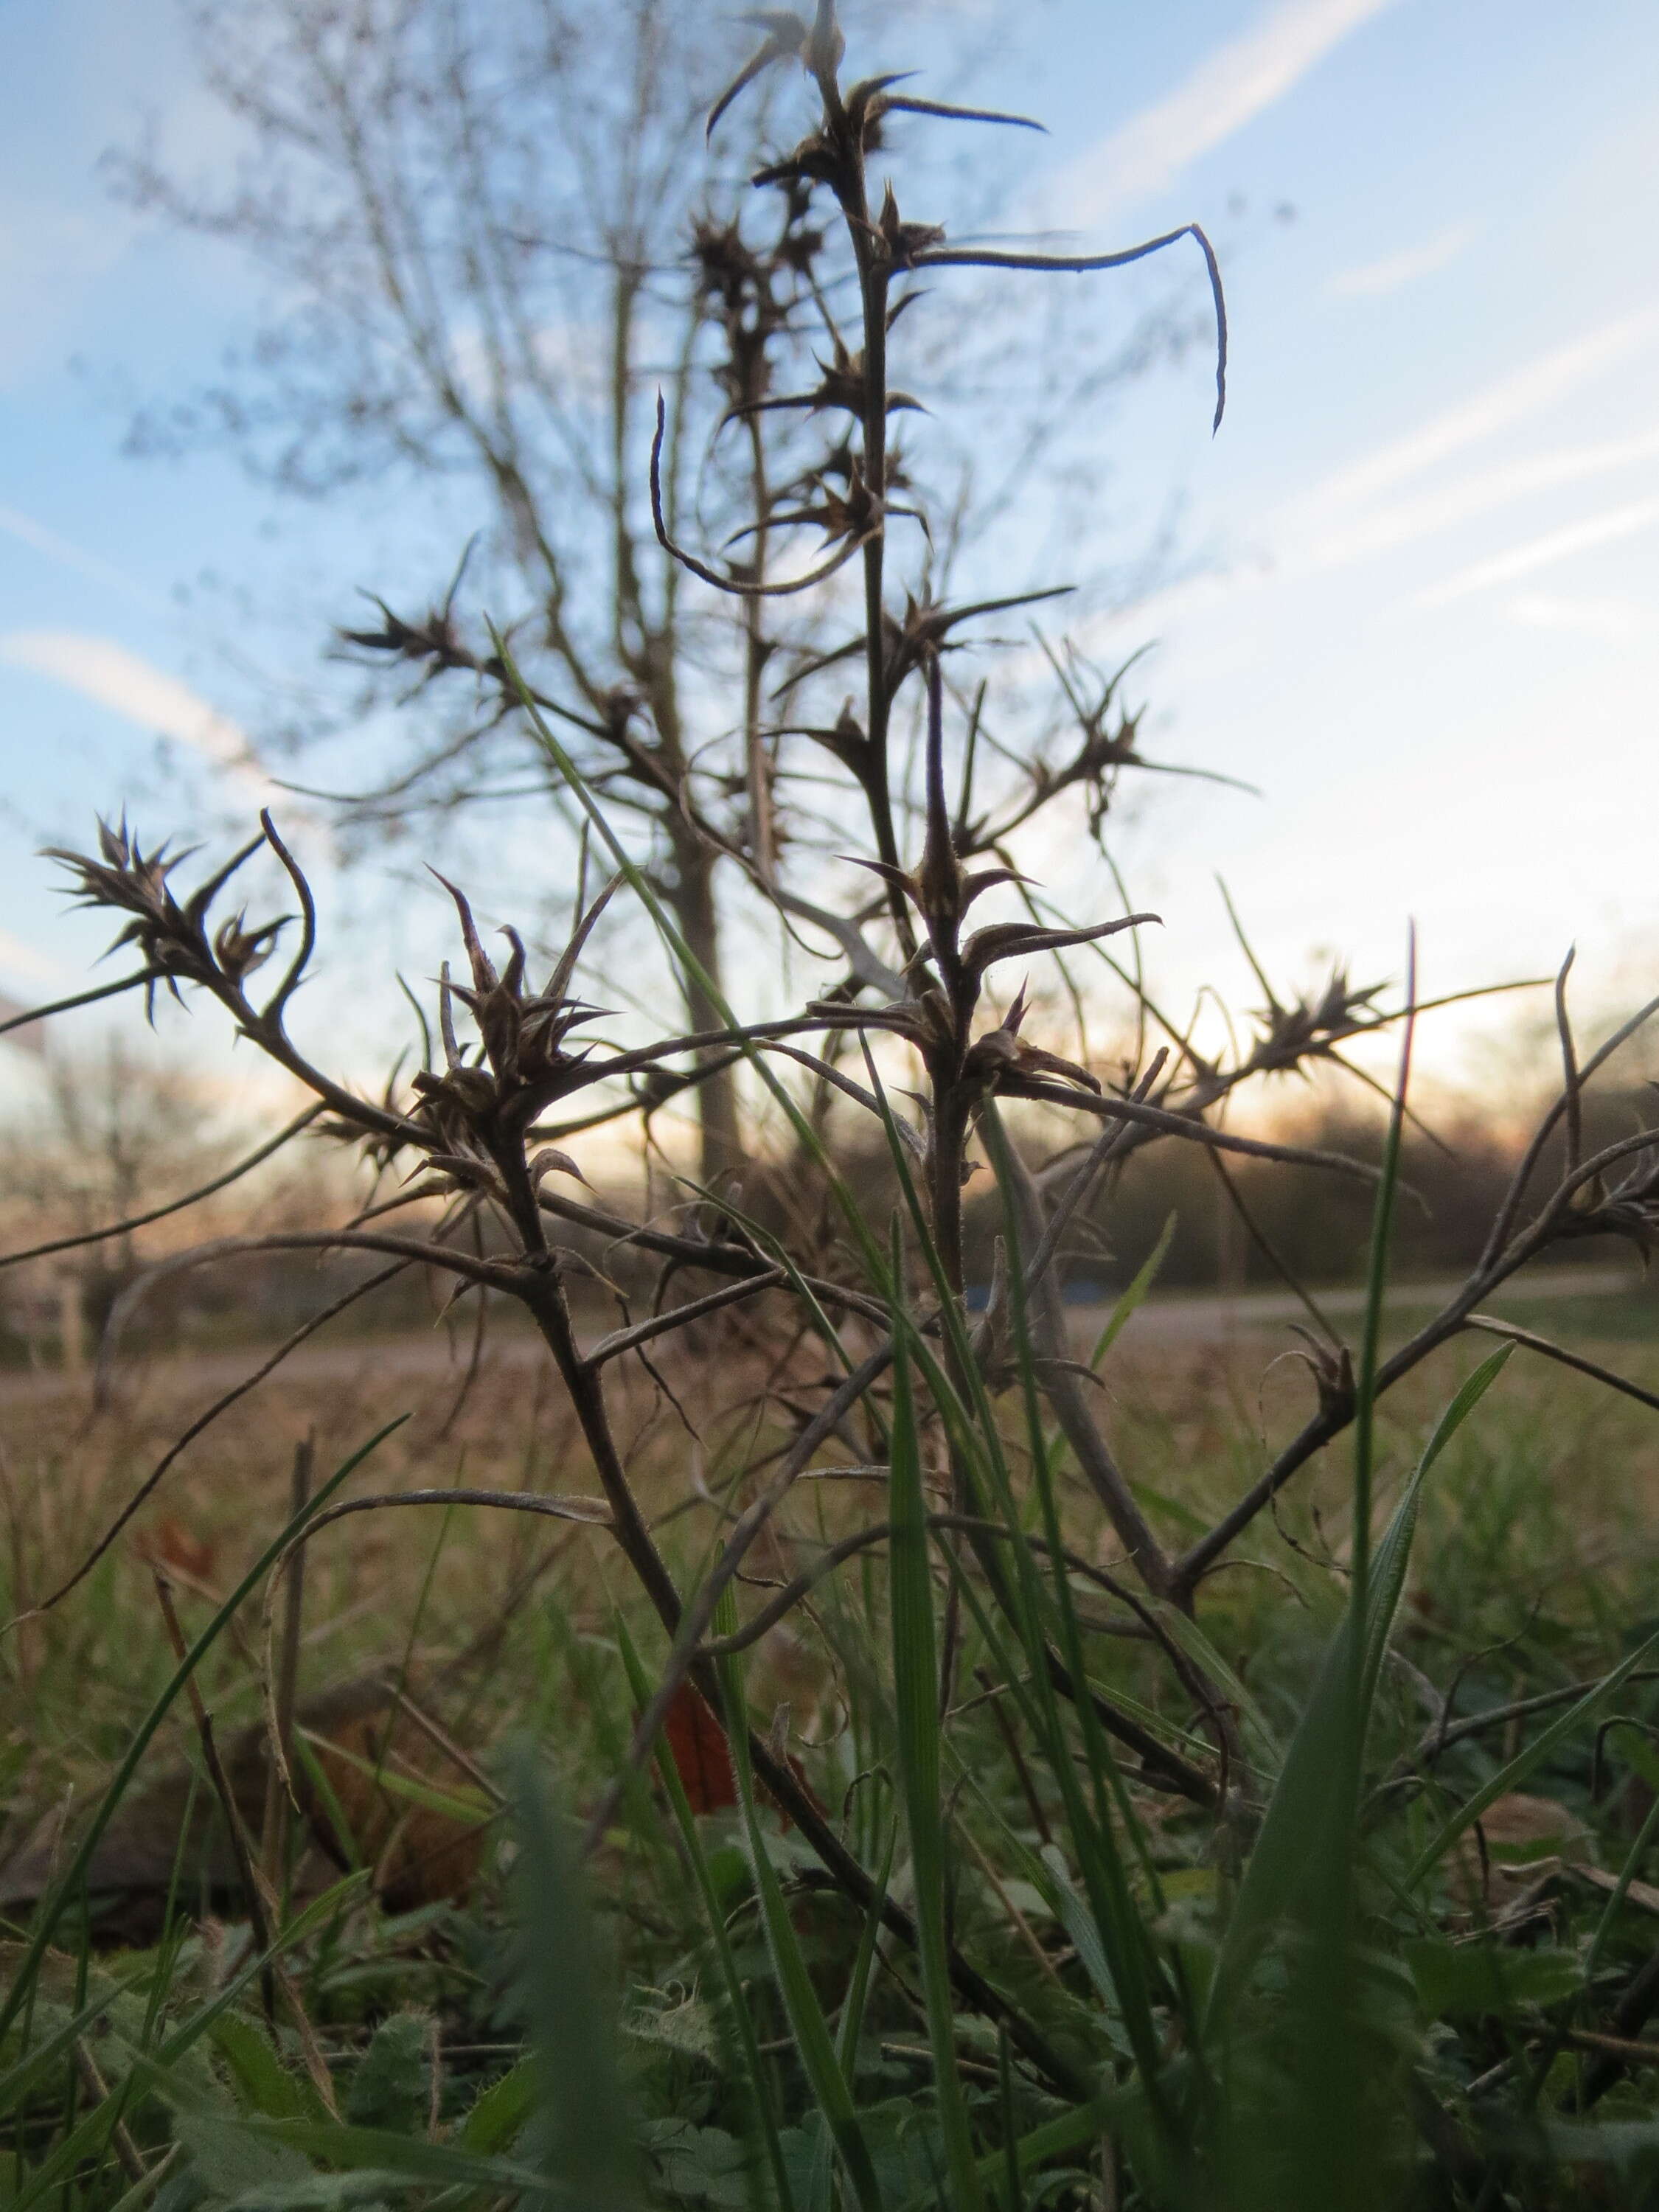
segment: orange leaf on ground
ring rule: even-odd
[[[702,1814],[734,1807],[738,1801],[734,1773],[723,1731],[706,1701],[690,1682],[681,1683],[668,1707],[664,1723],[665,1739],[692,1813]]]
[[[198,1535],[176,1517],[165,1515],[137,1540],[136,1548],[145,1561],[164,1571],[169,1568],[198,1581],[210,1577],[216,1559],[216,1547],[209,1540]]]

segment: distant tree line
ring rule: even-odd
[[[1092,1282],[1110,1291],[1130,1281],[1174,1220],[1158,1279],[1164,1287],[1266,1286],[1281,1279],[1274,1261],[1311,1285],[1358,1281],[1364,1273],[1372,1213],[1364,1187],[1341,1178],[1292,1173],[1260,1158],[1224,1159],[1196,1146],[1147,1147],[1132,1157],[1120,1178],[1098,1196],[1073,1242],[1067,1273],[1073,1296]],[[1460,1275],[1474,1265],[1499,1201],[1519,1164],[1523,1142],[1488,1110],[1468,1109],[1405,1133],[1402,1170],[1411,1194],[1397,1212],[1394,1244],[1400,1279]],[[1273,1133],[1304,1146],[1374,1160],[1382,1148],[1382,1121],[1348,1097],[1316,1104]],[[1589,1152],[1639,1125],[1637,1095],[1610,1092],[1586,1098],[1581,1152]],[[969,1205],[968,1234],[977,1272],[988,1278],[999,1212],[988,1191]],[[1620,1248],[1603,1235],[1561,1247],[1555,1259],[1607,1263]],[[1558,1143],[1537,1165],[1540,1189],[1560,1175],[1563,1147]]]

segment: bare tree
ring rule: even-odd
[[[141,450],[222,441],[285,491],[324,499],[392,476],[459,487],[479,531],[465,565],[468,599],[501,615],[515,659],[599,794],[635,823],[637,853],[696,961],[680,980],[691,1032],[719,1028],[723,906],[745,876],[769,888],[790,842],[811,837],[812,776],[779,783],[780,745],[802,720],[793,689],[777,690],[775,551],[784,518],[808,514],[830,532],[865,494],[849,434],[863,411],[863,347],[838,327],[848,279],[823,273],[819,181],[803,174],[781,194],[732,195],[769,137],[775,72],[722,123],[711,178],[704,115],[733,64],[724,22],[665,0],[184,0],[206,83],[245,131],[246,152],[231,179],[186,184],[154,149],[114,161],[118,190],[173,222],[241,247],[276,280],[286,304],[227,380],[185,404],[151,410],[134,428]],[[400,753],[363,791],[331,794],[359,828],[433,827],[463,805],[564,804],[487,640],[464,637],[454,578],[418,617],[380,613],[344,633],[374,668],[367,696],[459,671],[484,678],[463,703],[453,684],[428,695],[428,714],[398,716]],[[1000,501],[1066,416],[1064,391],[1051,383],[1042,415],[1006,441],[1007,462],[936,497],[933,588],[939,589],[968,506]],[[665,398],[660,479],[667,532],[726,549],[720,572],[750,588],[736,599],[694,592],[658,542],[645,498],[654,391]],[[1179,345],[1188,325],[1166,303],[1139,318],[1103,362],[1083,345],[1068,356],[1073,398],[1146,370]],[[705,1177],[739,1156],[732,1079],[718,1066],[697,1085]],[[797,659],[809,654],[827,596],[785,597]],[[741,211],[684,220],[709,189]],[[896,447],[882,457],[895,489],[905,479]]]
[[[78,1051],[50,1053],[40,1073],[40,1097],[26,1095],[0,1128],[0,1209],[9,1243],[64,1247],[46,1256],[77,1312],[97,1322],[141,1263],[137,1220],[159,1191],[187,1190],[212,1179],[231,1158],[238,1139],[232,1121],[203,1082],[141,1054],[114,1033]],[[113,1240],[100,1240],[100,1225],[112,1219],[133,1224]]]

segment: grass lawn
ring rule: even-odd
[[[397,1414],[411,1416],[350,1479],[343,1497],[454,1486],[592,1495],[581,1446],[535,1371],[486,1365],[459,1408],[453,1376],[342,1392],[273,1384],[209,1430],[78,1589],[0,1644],[9,1957],[31,1978],[3,2048],[8,2182],[19,2201],[331,2202],[368,2192],[401,2141],[398,2191],[484,2203],[526,2187],[552,2101],[526,2042],[619,2021],[609,2082],[633,2161],[617,2203],[825,2203],[866,2166],[882,2203],[951,2202],[929,2004],[917,1960],[835,1891],[762,1793],[749,1798],[706,1711],[674,1716],[669,1759],[624,1790],[589,1864],[580,1917],[540,1939],[592,1956],[547,2012],[526,1889],[556,1880],[570,1913],[570,1844],[623,1760],[637,1698],[666,1656],[601,1529],[471,1506],[379,1511],[343,1520],[308,1547],[299,1622],[296,1789],[279,1894],[263,1911],[283,1970],[265,1974],[186,1700],[162,1719],[38,1962],[25,1950],[35,1890],[49,1889],[174,1666],[151,1569],[163,1565],[190,1638],[284,1525],[298,1441],[325,1472]],[[1502,2203],[1641,2202],[1655,2069],[1629,1997],[1659,1939],[1649,1841],[1659,1793],[1658,1698],[1644,1669],[1554,1741],[1545,1732],[1653,1631],[1659,1426],[1647,1409],[1522,1354],[1431,1472],[1369,1735],[1353,1909],[1364,1935],[1339,2012],[1369,2071],[1358,2108],[1393,2203],[1460,2203],[1459,2160],[1499,2175]],[[1083,1809],[1120,1838],[1121,1911],[1191,1992],[1214,1978],[1246,1858],[1345,1600],[1351,1450],[1339,1443],[1200,1585],[1194,1634],[1234,1718],[1224,1810],[1158,1787],[1140,1760],[1067,1721],[1072,1775],[1057,1773],[972,1579],[934,1551],[942,1921],[953,1943],[1099,2103],[1086,2109],[981,2009],[953,2014],[955,2091],[992,2202],[1014,2186],[992,2153],[1023,2142],[1022,2203],[1178,2203],[1200,2180],[1161,2169],[1111,1917],[1076,1832],[1078,1777],[1109,1795]],[[890,1547],[857,1552],[749,1653],[743,1694],[851,1850],[914,1911],[918,1859],[899,1805]],[[1138,1347],[1133,1327],[1104,1362],[1105,1421],[1171,1546],[1208,1524],[1306,1413],[1306,1370],[1271,1346]],[[67,1399],[15,1411],[7,1454],[3,1611],[11,1615],[64,1577],[194,1408],[143,1395],[84,1427]],[[666,1374],[685,1419],[647,1385],[629,1405],[642,1496],[684,1587],[784,1437],[775,1407],[712,1415],[695,1355]],[[1055,1495],[1078,1566],[1066,1582],[1089,1680],[1212,1779],[1216,1740],[1164,1653],[1111,1590],[1114,1552],[1089,1493],[1057,1450]],[[285,1610],[252,1592],[197,1674],[231,1785],[257,1845],[270,1790],[259,1698]],[[800,1482],[738,1593],[745,1616],[836,1540],[890,1514],[886,1478]],[[1309,2127],[1297,2110],[1295,1942],[1258,1962],[1232,2065],[1257,2088],[1238,2108]],[[1378,1439],[1379,1529],[1440,1408],[1490,1342],[1468,1338],[1385,1400]],[[1627,1299],[1517,1314],[1653,1386],[1659,1365]],[[791,1968],[799,1971],[856,2112],[861,2155],[835,2136]],[[1245,2202],[1268,2202],[1282,2145],[1234,2117],[1227,2166]],[[1450,1814],[1500,1779],[1496,1796],[1413,1888],[1404,1877]],[[1179,2021],[1167,1997],[1149,2008],[1177,2088]],[[1014,1393],[1005,1402],[1011,1462],[1024,1449]],[[552,1795],[524,1810],[527,1757]]]

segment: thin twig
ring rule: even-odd
[[[154,970],[147,968],[124,977],[64,998],[13,1014],[0,1022],[0,1037],[19,1029],[88,1004],[98,1002],[158,980]]]
[[[1468,1316],[1466,1326],[1502,1337],[1588,1376],[1653,1410],[1659,1411],[1659,1395],[1581,1354],[1571,1352],[1536,1334],[1493,1316],[1474,1313]]]
[[[1209,238],[1195,222],[1117,252],[1095,256],[1064,257],[1015,253],[975,248],[941,248],[922,252],[915,258],[917,267],[975,266],[1085,274],[1124,266],[1149,257],[1191,236],[1200,248],[1211,286],[1217,329],[1216,400],[1212,432],[1218,429],[1225,408],[1228,335],[1225,301],[1218,264]]]
[[[273,1137],[210,1182],[155,1208],[100,1228],[0,1255],[0,1270],[126,1235],[191,1206],[226,1188],[273,1156],[326,1110],[320,1103],[305,1109]]]
[[[590,1348],[585,1356],[588,1366],[595,1368],[659,1336],[689,1325],[713,1313],[764,1291],[781,1286],[789,1280],[786,1269],[773,1267],[629,1327],[611,1333]]]
[[[186,1690],[204,1763],[224,1819],[258,1951],[263,1954],[271,1949],[272,1927],[267,1917],[267,1892],[258,1870],[252,1843],[219,1753],[211,1721],[194,1672],[187,1680]],[[187,1656],[187,1647],[173,1601],[171,1585],[160,1567],[151,1569],[154,1585],[174,1659],[182,1665]],[[267,2021],[275,2021],[275,1982],[269,1965],[262,1972]]]

